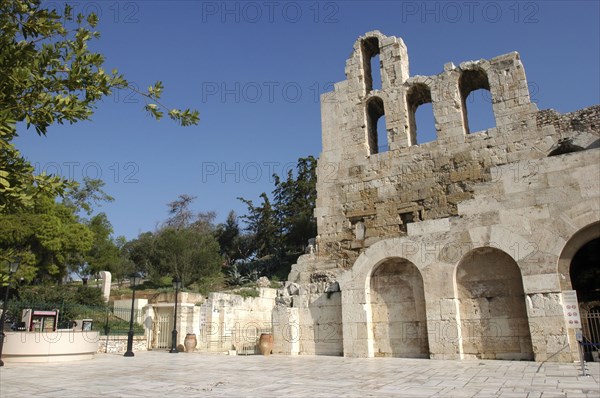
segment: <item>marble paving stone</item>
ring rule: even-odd
[[[136,353],[136,357],[128,358],[112,354],[99,354],[93,360],[69,363],[27,364],[6,363],[0,370],[0,398],[34,396],[70,398],[81,397],[244,397],[455,397],[524,397],[528,398],[569,397],[600,398],[600,367],[598,363],[589,363],[591,377],[580,377],[576,364],[547,364],[543,366],[535,362],[426,360],[393,358],[352,358],[317,356],[234,356],[195,354],[170,354],[166,352],[151,351]],[[41,384],[40,380],[52,381],[52,386]]]

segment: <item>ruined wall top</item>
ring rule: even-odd
[[[519,123],[528,115],[538,110],[535,105],[531,103],[524,69],[517,52],[508,53],[489,60],[466,61],[457,66],[452,63],[447,63],[440,74],[432,76],[410,76],[407,47],[401,38],[386,36],[378,31],[371,31],[358,38],[346,63],[345,71],[347,79],[334,85],[334,92],[324,94],[322,98],[322,112],[336,111],[329,104],[336,103],[343,107],[345,103],[356,105],[353,119],[347,120],[344,126],[338,126],[338,131],[330,131],[325,123],[323,127],[323,151],[341,149],[334,141],[348,143],[344,152],[358,152],[368,156],[379,152],[380,147],[395,149],[417,145],[419,141],[415,114],[418,107],[427,103],[432,104],[436,138],[442,143],[450,140],[456,141],[473,132],[469,129],[466,100],[471,92],[481,89],[489,91],[490,105],[493,109],[496,128],[501,129]],[[386,117],[385,135],[377,131],[377,121],[382,117]],[[374,87],[375,73],[380,75],[381,86]],[[372,67],[371,60],[379,56],[379,68]]]
[[[334,90],[321,96],[322,133],[323,147],[317,167],[317,202],[315,212],[318,231],[318,252],[334,264],[351,264],[361,251],[378,240],[406,235],[408,224],[457,216],[459,204],[472,198],[477,188],[493,180],[492,169],[500,165],[528,160],[536,160],[574,148],[589,149],[598,146],[598,126],[600,122],[600,106],[564,115],[549,111],[538,111],[537,106],[531,102],[525,72],[518,53],[513,52],[490,59],[440,65],[441,73],[430,76],[410,76],[408,52],[403,40],[374,31],[359,37],[345,66],[346,80],[335,84]],[[494,125],[482,131],[471,131],[469,121],[467,96],[478,89],[487,92],[487,105],[493,112]],[[422,142],[415,115],[417,107],[430,102],[435,128],[435,141]],[[376,73],[380,74],[380,86],[374,77]],[[385,129],[378,121],[385,118]],[[371,61],[379,57],[379,65]]]

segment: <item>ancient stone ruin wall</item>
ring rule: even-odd
[[[371,32],[358,39],[346,66],[347,79],[322,96],[323,151],[319,159],[316,210],[318,235],[314,245],[292,268],[285,289],[278,291],[276,317],[281,325],[294,325],[300,337],[294,341],[281,340],[279,352],[309,354],[334,354],[342,351],[344,356],[388,356],[451,359],[465,358],[570,361],[579,359],[573,324],[567,325],[563,312],[564,291],[575,290],[580,298],[580,313],[600,304],[590,298],[595,290],[582,283],[597,263],[587,255],[600,240],[600,105],[562,115],[552,110],[540,111],[530,100],[524,68],[516,52],[490,59],[445,65],[442,74],[409,77],[407,50],[401,39]],[[496,125],[483,131],[470,130],[467,99],[472,91],[487,90]],[[424,143],[417,125],[416,108],[431,102],[437,139]],[[381,88],[375,88],[371,60],[380,55]],[[319,341],[322,325],[327,325],[327,343]],[[377,131],[379,119],[385,115],[385,134]],[[590,332],[583,327],[584,337],[592,338]]]
[[[458,203],[473,199],[474,185],[494,181],[493,167],[520,161],[544,158],[555,151],[589,148],[597,144],[600,121],[600,106],[564,115],[551,110],[540,111],[531,103],[524,69],[518,53],[514,52],[486,60],[464,62],[457,66],[451,63],[446,64],[442,73],[434,76],[410,76],[407,49],[401,38],[385,36],[375,30],[358,39],[346,64],[346,80],[336,84],[333,91],[321,97],[323,150],[318,163],[317,204],[315,211],[319,233],[317,251],[321,259],[317,269],[350,268],[363,250],[382,239],[406,236],[408,224],[458,215]],[[466,99],[471,92],[480,89],[489,90],[496,127],[477,132],[469,130]],[[421,144],[415,117],[416,108],[425,103],[432,103],[437,140]],[[377,142],[377,121],[384,115],[386,121],[387,143]],[[375,54],[380,56],[381,71],[371,70],[370,61]],[[373,74],[381,72],[381,88],[373,90]],[[384,152],[378,151],[381,146],[389,148]]]

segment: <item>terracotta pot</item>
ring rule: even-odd
[[[196,335],[194,334],[189,333],[188,335],[187,333],[184,342],[185,351],[189,353],[193,352],[197,346],[197,342]]]
[[[270,334],[264,333],[260,335],[259,342],[259,349],[262,354],[266,356],[270,355],[273,347],[273,336]]]

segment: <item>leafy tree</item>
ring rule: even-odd
[[[9,214],[0,214],[0,253],[7,257],[7,251],[22,258],[17,276],[27,281],[38,280],[51,280],[60,281],[66,276],[69,265],[80,261],[91,248],[93,241],[93,232],[85,225],[79,222],[73,208],[57,202],[51,196],[37,196],[33,208],[19,210]]]
[[[34,127],[38,134],[45,135],[49,126],[54,124],[73,123],[91,118],[97,102],[117,89],[132,89],[146,99],[145,111],[157,119],[162,118],[167,107],[159,101],[164,87],[161,82],[157,82],[145,92],[140,92],[122,75],[115,69],[108,73],[104,68],[104,58],[102,54],[90,51],[88,44],[101,36],[95,29],[99,18],[93,13],[86,17],[81,14],[75,16],[67,3],[62,13],[44,8],[39,0],[12,0],[0,2],[0,212],[9,212],[21,207],[33,205],[36,195],[61,196],[68,187],[67,182],[57,177],[33,174],[33,168],[21,155],[11,142],[17,134],[17,123],[22,122],[28,127]],[[199,122],[198,110],[169,109],[168,116],[183,126],[193,125]]]
[[[111,272],[113,280],[120,282],[129,275],[133,272],[136,271],[136,267],[132,260],[129,257],[126,248],[128,241],[124,236],[118,236],[114,241],[119,253],[115,267],[111,268],[110,272]]]
[[[93,287],[80,285],[76,286],[66,286],[59,289],[49,285],[40,285],[38,286],[24,286],[19,291],[19,297],[20,301],[28,303],[45,303],[50,307],[46,309],[52,309],[52,307],[62,303],[77,304],[95,306],[102,306],[105,304],[101,290]]]
[[[311,156],[298,160],[295,176],[291,170],[285,180],[274,174],[275,186],[272,193],[273,202],[265,192],[260,195],[262,202],[261,206],[255,206],[251,200],[240,198],[248,207],[248,214],[241,217],[247,224],[246,230],[252,243],[252,251],[255,257],[250,259],[250,263],[245,265],[250,271],[259,270],[259,273],[268,275],[277,274],[278,277],[285,278],[291,266],[302,252],[309,239],[316,236],[316,224],[313,214],[316,198],[316,159]]]
[[[159,283],[163,277],[170,276],[180,277],[186,286],[193,284],[202,285],[216,278],[220,273],[222,261],[219,244],[216,237],[213,221],[215,216],[214,212],[205,212],[195,213],[189,208],[195,197],[183,194],[179,196],[177,200],[169,203],[169,217],[161,228],[154,233],[148,232],[140,235],[137,239],[127,243],[123,247],[123,252],[130,260],[137,270],[145,272],[154,283]]]
[[[234,211],[230,211],[225,223],[220,224],[216,227],[215,234],[219,243],[221,255],[223,256],[224,266],[228,267],[233,265],[237,261],[247,259],[252,253],[252,236],[246,234],[242,234],[240,228],[237,216]]]
[[[131,240],[123,245],[121,251],[122,255],[132,263],[135,270],[149,275],[155,263],[156,263],[155,256],[155,249],[154,249],[156,237],[152,232],[146,232],[139,235],[137,239]]]
[[[262,193],[260,197],[262,200],[262,205],[256,207],[251,200],[240,198],[247,206],[249,214],[242,217],[247,223],[247,230],[253,235],[253,246],[255,250],[255,255],[259,258],[270,255],[278,255],[281,248],[281,228],[276,210],[273,207],[266,193]]]
[[[216,215],[214,212],[204,212],[194,213],[190,208],[191,204],[198,197],[185,194],[182,194],[174,201],[167,204],[169,211],[169,218],[165,221],[164,226],[168,228],[182,229],[183,228],[191,228],[204,233],[208,233],[214,230],[213,222]]]
[[[151,269],[151,273],[154,277],[169,275],[180,277],[185,287],[220,272],[221,260],[218,242],[211,234],[206,234],[190,229],[177,229],[167,228],[157,233],[154,250],[154,257],[156,261]]]
[[[88,267],[86,272],[89,276],[105,270],[117,275],[120,260],[119,249],[112,238],[113,228],[105,213],[100,213],[90,219],[87,223],[88,227],[92,232],[94,236],[92,246],[85,257]]]
[[[275,205],[287,251],[302,252],[307,243],[308,239],[315,237],[317,233],[316,222],[313,214],[316,200],[316,170],[317,162],[313,156],[298,159],[297,168],[297,177],[293,175],[292,170],[289,171],[286,180],[282,180],[279,176],[275,175],[275,188],[273,192],[275,200]]]
[[[230,211],[224,224],[219,224],[217,227],[216,233],[219,244],[220,245],[222,254],[230,255],[234,250],[234,244],[235,240],[239,237],[240,233],[239,223],[238,222],[237,217],[234,211]]]
[[[76,212],[84,211],[88,215],[92,214],[93,205],[99,205],[103,202],[111,202],[115,199],[102,190],[105,184],[105,182],[99,179],[92,179],[88,177],[84,177],[82,184],[78,184],[69,189],[63,200],[63,204],[74,208]]]
[[[168,203],[169,211],[169,217],[165,223],[165,226],[178,229],[188,227],[191,223],[194,217],[194,213],[190,208],[191,203],[197,198],[186,194],[181,194],[183,195],[179,195],[178,199],[172,202]]]
[[[191,223],[190,228],[198,232],[203,233],[213,233],[215,229],[214,221],[216,217],[216,213],[213,211],[206,212],[200,212],[195,215],[195,221]]]

